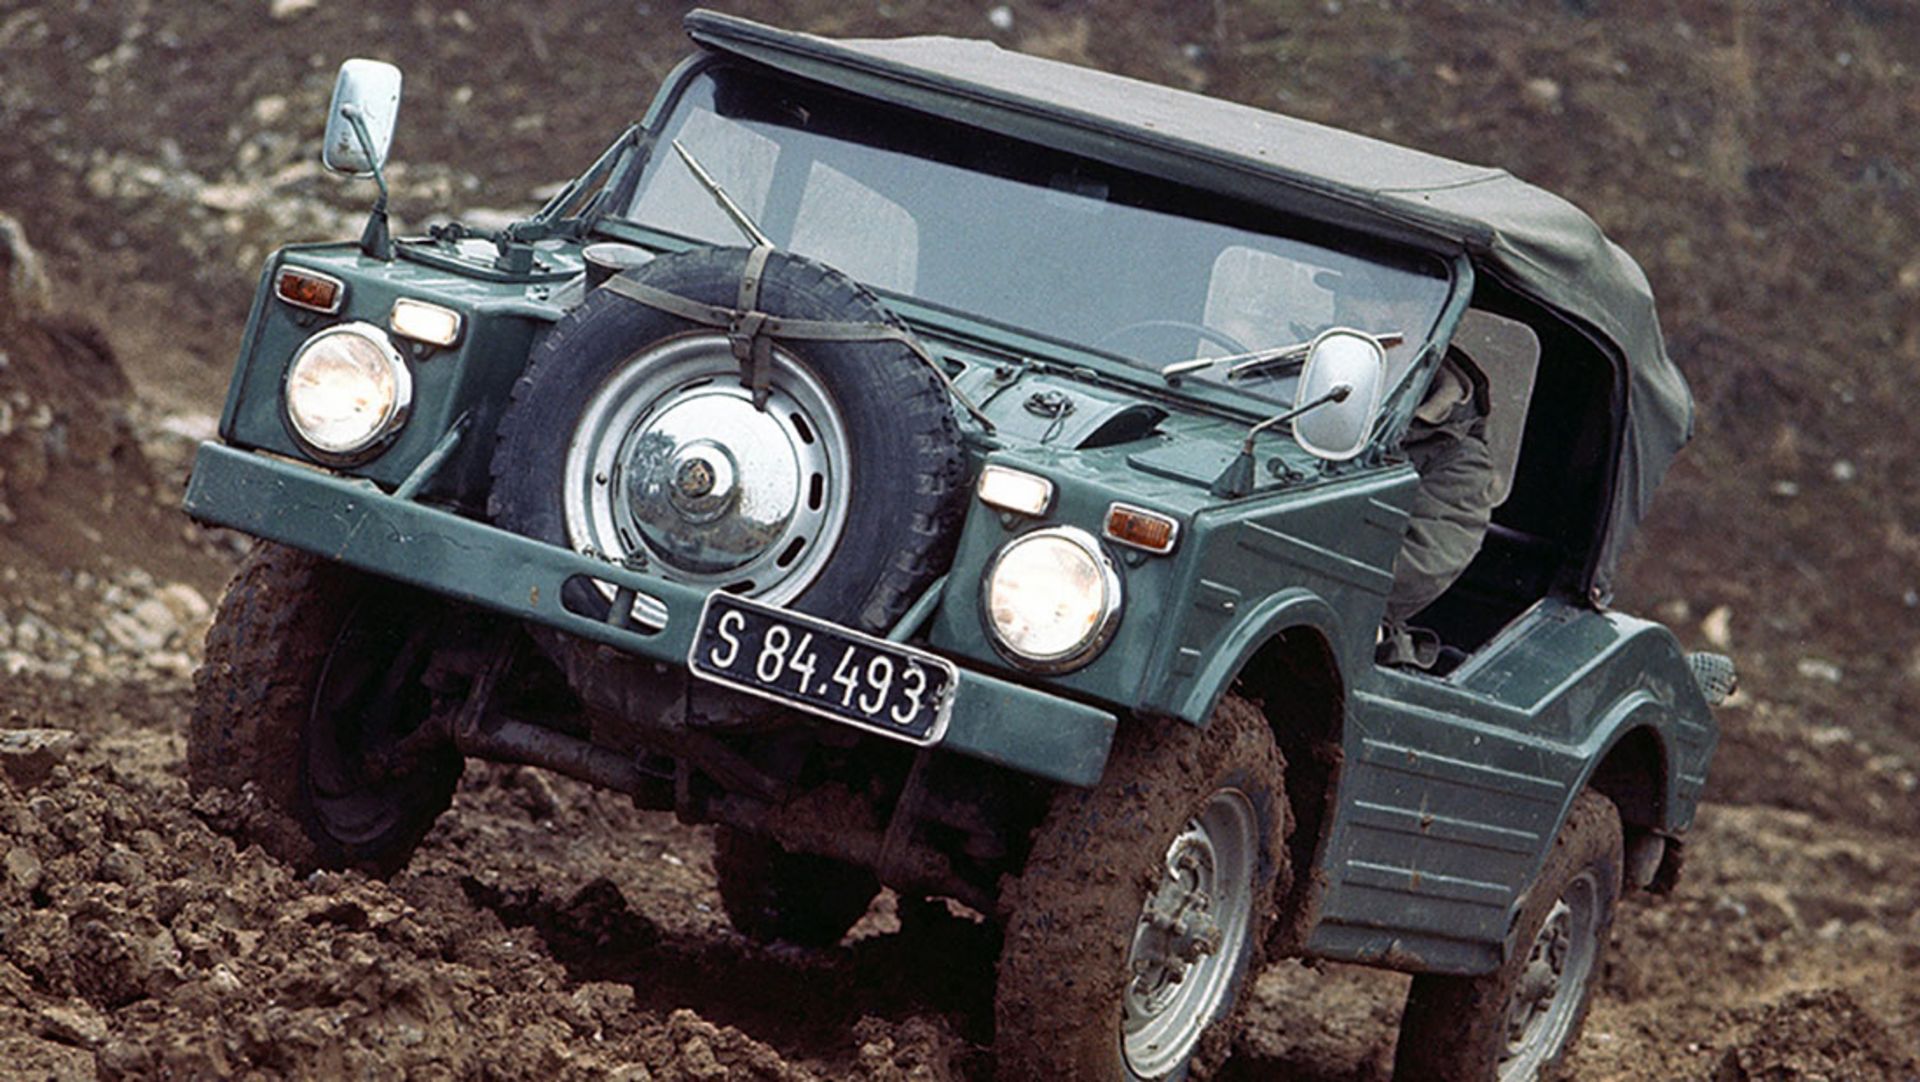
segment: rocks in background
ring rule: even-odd
[[[0,283],[4,284],[4,295],[0,295],[0,308],[10,307],[21,314],[34,314],[45,311],[51,302],[52,289],[40,257],[27,240],[24,229],[17,220],[0,210]]]
[[[98,1078],[93,1055],[90,1051],[54,1041],[22,1035],[0,1038],[0,1063],[7,1064],[10,1072],[19,1072],[15,1077],[41,1079],[51,1082],[76,1082]]]
[[[92,684],[104,679],[155,679],[166,685],[188,681],[197,662],[200,641],[211,619],[212,605],[196,588],[184,583],[160,583],[142,569],[128,568],[103,578],[82,571],[73,575],[64,606],[56,616],[27,607],[17,613],[0,610],[0,675],[34,674]]]
[[[286,21],[307,13],[318,6],[318,0],[271,0],[269,7],[269,16],[276,21]]]
[[[33,728],[0,730],[0,772],[16,787],[24,790],[38,787],[50,777],[54,768],[63,761],[74,742],[74,734],[66,730]],[[29,849],[24,858],[16,859],[17,850],[9,853],[5,859],[8,875],[20,879],[37,877],[38,868]]]

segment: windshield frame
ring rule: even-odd
[[[930,332],[1015,358],[1090,371],[1154,397],[1205,403],[1224,415],[1264,417],[1284,406],[1286,397],[1259,391],[1263,380],[1162,379],[1154,362],[916,295],[862,281],[906,319]],[[916,110],[723,54],[707,52],[688,57],[665,79],[640,122],[641,131],[612,169],[603,196],[593,201],[585,231],[669,252],[714,244],[619,215],[631,205],[654,152],[665,152],[664,128],[703,76],[716,71],[738,71],[752,79],[795,85],[804,93],[846,96],[874,109],[911,115]],[[1472,274],[1456,245],[1418,243],[1384,217],[1379,234],[1336,225],[1271,200],[1233,199],[1251,210],[1295,226],[1289,230],[1252,230],[1280,241],[1320,246],[1357,261],[1372,263],[1366,249],[1389,250],[1408,260],[1430,259],[1446,292],[1429,328],[1410,334],[1404,357],[1394,363],[1395,382],[1383,404],[1383,421],[1395,411],[1396,399],[1427,370],[1465,307],[1460,284]],[[1208,189],[1141,169],[1136,162],[1077,151],[1076,155],[1157,183],[1178,186],[1212,196]],[[1023,135],[930,111],[928,118],[980,131],[995,138],[1046,149]],[[1207,218],[1187,218],[1206,225]]]

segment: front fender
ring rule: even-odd
[[[1186,694],[1172,705],[1171,714],[1191,724],[1204,725],[1221,697],[1262,647],[1286,631],[1302,628],[1310,629],[1332,644],[1344,642],[1344,624],[1328,601],[1302,587],[1288,588],[1258,601],[1227,633],[1208,658]]]

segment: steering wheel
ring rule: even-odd
[[[1223,348],[1231,355],[1250,352],[1249,347],[1230,334],[1202,324],[1178,319],[1140,320],[1111,330],[1102,335],[1094,344],[1096,348],[1145,360],[1152,360],[1117,348],[1119,342],[1129,337],[1166,336],[1173,332],[1184,332]],[[1181,357],[1166,356],[1153,363],[1164,363],[1185,359]]]

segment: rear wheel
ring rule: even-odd
[[[456,749],[426,726],[437,703],[425,681],[442,609],[427,596],[298,551],[262,542],[255,549],[227,589],[208,637],[189,732],[188,777],[195,790],[224,789],[252,795],[269,814],[250,821],[251,840],[301,867],[355,867],[385,875],[402,867],[450,800],[464,763]],[[291,820],[297,830],[280,829],[280,817]]]
[[[872,871],[818,855],[790,853],[773,840],[722,826],[716,829],[714,865],[723,907],[736,930],[758,941],[784,940],[806,946],[829,946],[838,942],[865,913],[880,887]]]
[[[1416,975],[1409,992],[1396,1053],[1395,1079],[1449,1082],[1523,1082],[1557,1075],[1584,1025],[1622,880],[1623,848],[1620,819],[1612,802],[1590,790],[1579,796],[1514,926],[1507,961],[1495,972],[1475,977]]]
[[[1123,729],[1102,781],[1093,789],[1061,792],[1036,838],[1025,869],[1013,890],[996,994],[996,1047],[1001,1079],[1175,1080],[1203,1075],[1223,1062],[1238,1025],[1238,1002],[1247,978],[1257,968],[1275,897],[1285,878],[1288,819],[1281,758],[1263,714],[1246,700],[1227,696],[1205,729],[1137,721]]]

